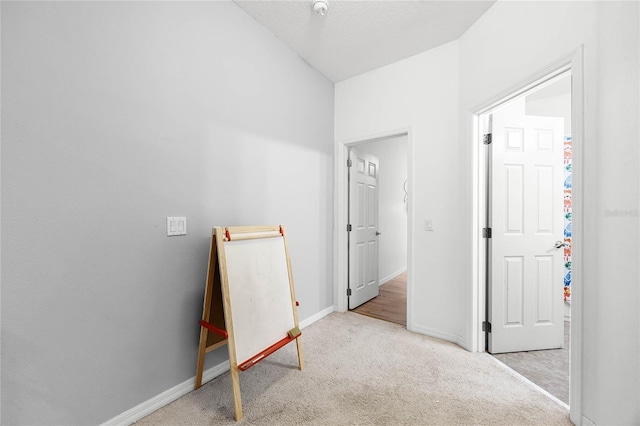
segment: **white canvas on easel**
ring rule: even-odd
[[[287,332],[296,326],[292,310],[288,271],[284,246],[282,238],[264,238],[266,239],[233,241],[225,243],[229,289],[229,296],[231,304],[237,359],[242,363],[287,335]]]

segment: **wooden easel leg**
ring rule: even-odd
[[[201,326],[200,340],[199,344],[197,364],[197,367],[194,390],[199,388],[202,384],[202,379],[203,371],[205,356],[206,345],[208,334],[208,330],[204,327]]]
[[[214,280],[214,277],[219,273],[216,269],[216,240],[212,237],[209,256],[208,272],[205,289],[202,320],[209,322],[211,311],[211,304]],[[200,325],[200,335],[195,385],[194,390],[202,386],[202,379],[204,363],[208,338],[208,329]]]
[[[299,369],[302,370],[304,369],[304,364],[302,351],[301,340],[302,339],[298,338],[296,340],[297,350],[299,361]]]
[[[234,402],[235,414],[235,420],[238,421],[242,420],[243,416],[242,410],[242,406],[239,380],[238,367],[232,365],[230,369],[231,375]]]

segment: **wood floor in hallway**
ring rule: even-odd
[[[406,326],[407,310],[407,278],[406,272],[388,281],[379,287],[379,295],[373,299],[352,310],[354,312],[364,315]]]

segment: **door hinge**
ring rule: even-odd
[[[489,322],[483,321],[482,324],[482,331],[491,333],[491,323]]]
[[[347,296],[351,296],[352,292],[350,288],[348,288],[347,291]]]
[[[353,160],[349,159],[347,161],[347,167],[352,167],[352,161]]]
[[[492,238],[492,229],[490,228],[483,228],[483,234],[482,232],[483,238]]]
[[[347,226],[347,232],[351,232],[352,230],[352,226],[353,225],[349,224]]]
[[[490,133],[486,134],[485,134],[483,138],[483,143],[484,145],[488,145],[492,143],[492,134]]]

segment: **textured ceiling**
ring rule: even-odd
[[[427,1],[371,0],[367,1],[347,0],[329,0],[329,11],[324,17],[312,12],[312,0],[234,0],[236,4],[270,30],[281,40],[312,66],[335,83],[343,80],[420,53],[459,38],[495,1]]]

